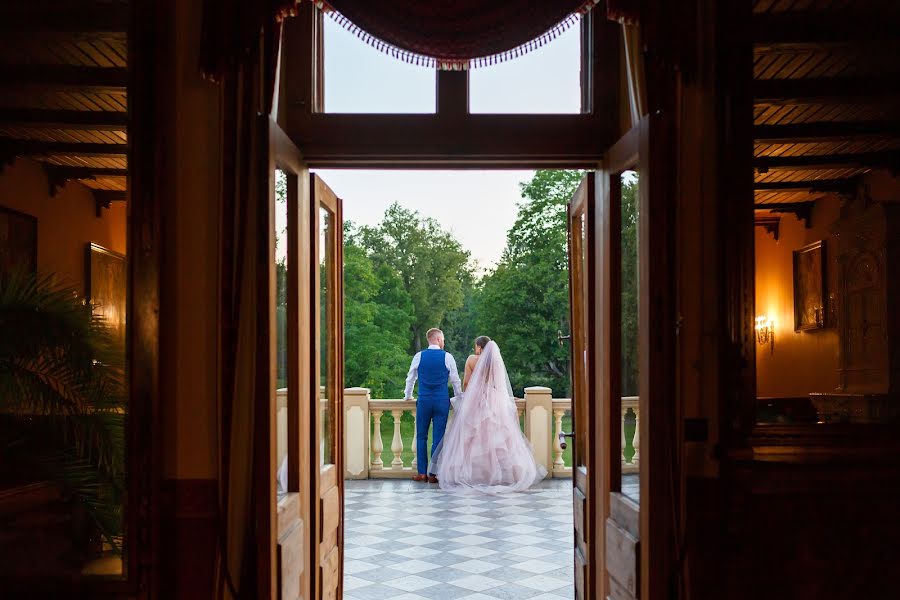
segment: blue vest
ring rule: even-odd
[[[446,351],[438,349],[427,349],[421,351],[418,372],[419,397],[437,400],[449,400],[448,384],[449,380],[449,371],[445,361]]]

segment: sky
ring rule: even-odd
[[[343,201],[345,219],[363,225],[377,225],[388,206],[394,202],[437,220],[468,249],[480,269],[488,269],[500,259],[508,230],[515,221],[517,203],[521,200],[518,183],[530,180],[531,171],[408,171],[316,170]],[[363,113],[432,113],[435,105],[435,73],[433,69],[408,64],[377,51],[326,17],[324,40],[324,95],[326,112]],[[470,73],[470,110],[474,113],[578,113],[580,108],[580,36],[577,24],[548,44],[526,55],[498,65],[474,69]]]

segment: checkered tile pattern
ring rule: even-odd
[[[548,480],[527,492],[496,496],[447,494],[434,485],[398,480],[346,481],[345,522],[345,563],[344,598],[350,600],[498,600],[557,600],[574,597],[573,582],[572,484],[570,480]]]

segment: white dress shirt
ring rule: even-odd
[[[445,351],[445,364],[449,372],[449,380],[453,387],[454,392],[456,396],[462,395],[461,383],[456,363],[451,354]],[[417,379],[417,373],[421,358],[421,352],[418,352],[413,358],[406,382],[404,399],[412,399],[413,388]],[[440,346],[433,344],[428,347],[429,350],[434,349],[441,350]]]

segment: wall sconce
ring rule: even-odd
[[[765,315],[760,315],[756,317],[756,322],[755,329],[758,343],[761,345],[769,344],[773,352],[774,347],[774,321]]]

